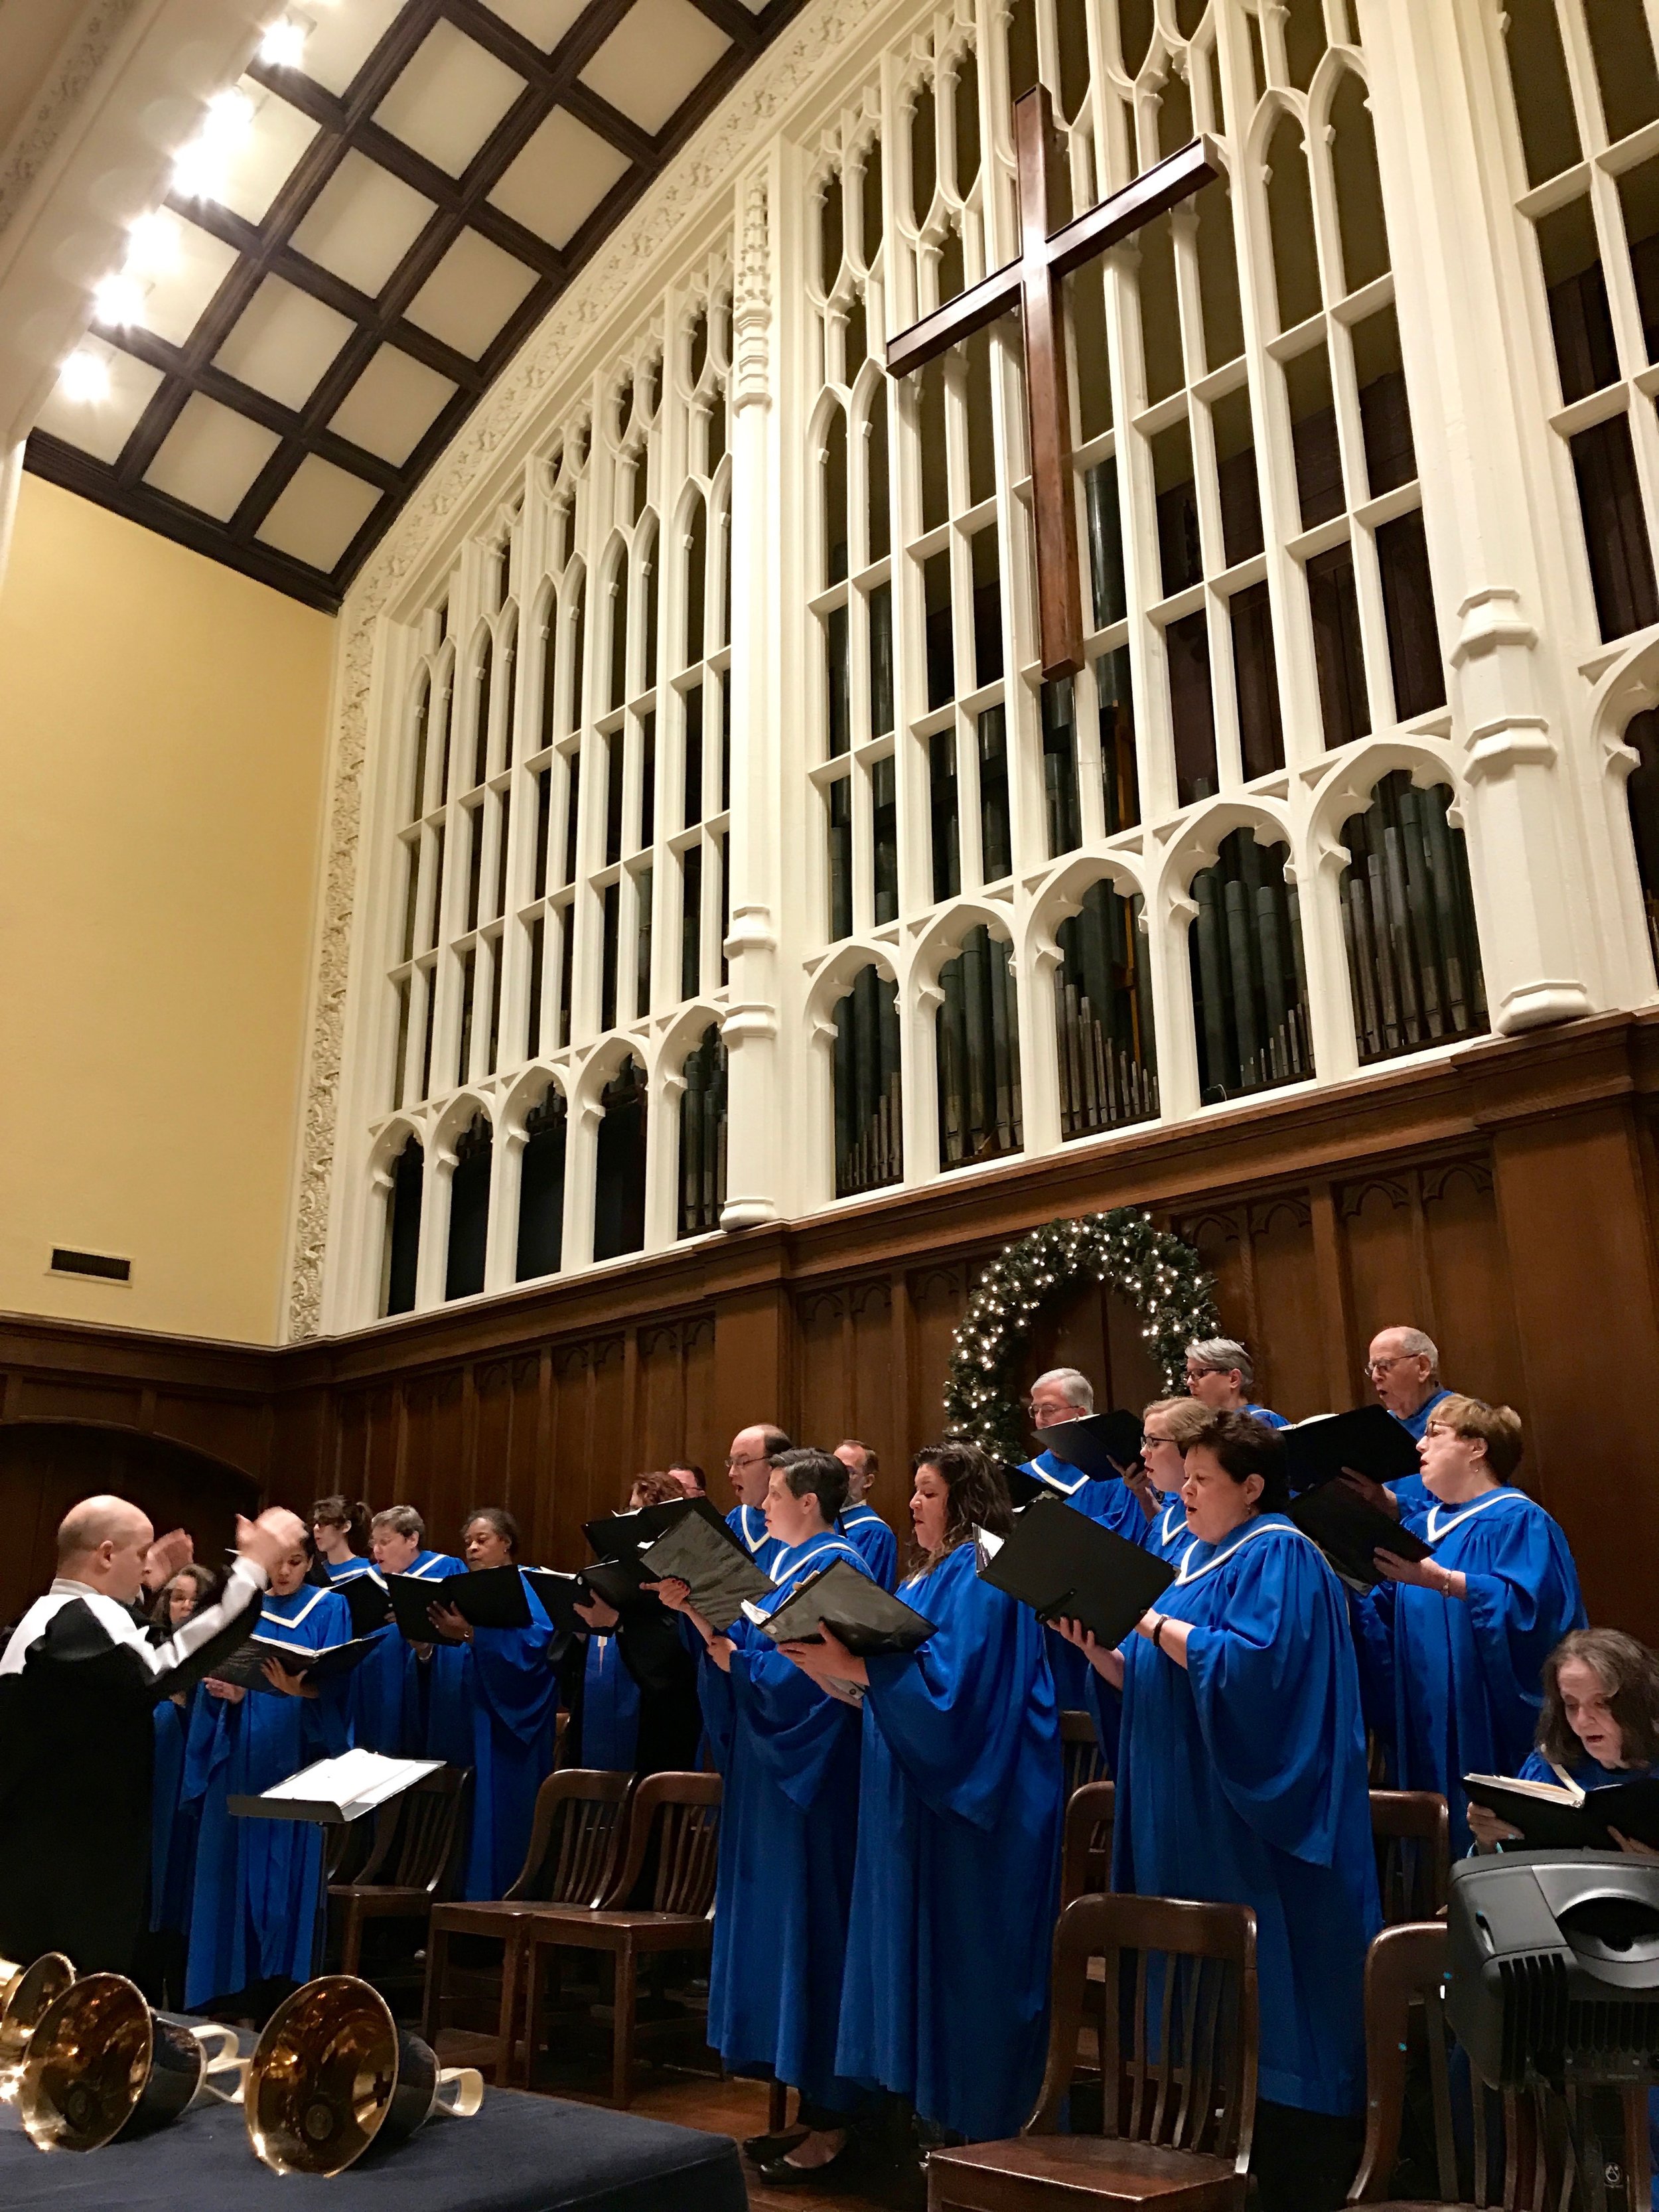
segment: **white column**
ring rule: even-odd
[[[780,1213],[778,857],[781,842],[781,741],[783,722],[778,641],[783,634],[782,519],[779,496],[777,411],[773,405],[776,228],[770,216],[779,205],[778,157],[775,152],[739,185],[732,373],[732,654],[729,707],[732,754],[732,804],[726,859],[730,877],[729,998],[721,1032],[728,1051],[727,1194],[720,1226],[733,1231],[777,1219]]]

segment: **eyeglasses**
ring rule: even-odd
[[[741,1466],[767,1463],[766,1455],[747,1455],[736,1456],[727,1455],[724,1463],[728,1473]]]
[[[1380,1360],[1369,1360],[1366,1372],[1373,1377],[1387,1373],[1393,1367],[1408,1358],[1419,1357],[1423,1355],[1396,1355]]]

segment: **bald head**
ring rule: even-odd
[[[65,1516],[58,1531],[58,1576],[80,1582],[124,1603],[131,1603],[141,1589],[144,1559],[155,1538],[149,1518],[131,1502],[112,1495],[99,1495],[78,1502]]]
[[[727,1472],[739,1504],[758,1507],[763,1503],[769,1481],[772,1459],[790,1448],[790,1439],[773,1424],[763,1422],[745,1426],[733,1438],[726,1462]]]

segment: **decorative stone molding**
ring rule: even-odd
[[[6,148],[0,163],[0,235],[9,228],[27,191],[47,161],[70,115],[80,103],[137,9],[139,0],[100,0],[85,15],[60,49],[26,119]]]

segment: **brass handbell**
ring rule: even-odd
[[[206,2091],[224,2101],[237,2102],[240,2091],[237,2033],[228,2027],[205,2024],[189,2028],[156,2016],[136,1985],[116,1973],[97,1973],[76,1980],[48,2005],[35,2028],[17,2081],[16,2102],[26,2132],[42,2150],[93,2150],[123,2135],[129,2139],[172,2124]],[[207,2077],[227,2068],[239,2072],[236,2091],[214,2090]]]
[[[244,2098],[246,2124],[256,2156],[278,2173],[301,2172],[332,2177],[351,2166],[374,2143],[388,2146],[406,2141],[434,2112],[469,2118],[483,2104],[483,2077],[472,2069],[440,2069],[430,2046],[398,2025],[386,2001],[370,1984],[355,1977],[335,1974],[313,1980],[289,1996],[270,2018],[248,2068]],[[442,2092],[453,2087],[453,2101],[445,2101]]]
[[[68,1957],[60,1953],[47,1953],[27,1966],[0,1960],[0,2099],[9,2102],[15,2095],[17,2081],[32,2036],[48,2006],[76,1980],[76,1969]]]

